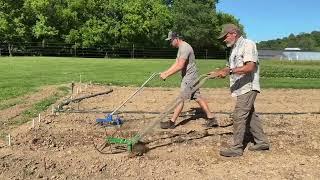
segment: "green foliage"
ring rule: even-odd
[[[57,94],[54,95],[49,97],[40,101],[40,102],[35,103],[30,109],[28,109],[22,113],[24,117],[25,118],[29,118],[37,117],[40,112],[44,111],[54,103],[61,97]]]
[[[23,9],[21,9],[23,2],[19,1],[12,1],[0,0],[0,32],[1,36],[0,37],[0,41],[7,42],[11,42],[19,40],[22,40],[25,32],[25,26],[26,26],[23,21],[24,17],[23,16]]]
[[[150,1],[146,0],[136,0],[128,1],[120,0],[116,1],[106,0],[102,4],[91,1],[90,9],[95,12],[92,16],[86,16],[80,14],[76,15],[82,17],[83,24],[80,23],[78,29],[72,29],[68,35],[66,35],[66,41],[70,43],[77,42],[86,47],[100,45],[107,43],[111,46],[118,46],[136,43],[148,45],[159,46],[159,44],[163,44],[163,33],[168,31],[171,21],[171,17],[168,9],[161,0]],[[82,11],[83,12],[87,12],[86,5]]]
[[[33,27],[33,31],[36,38],[44,37],[48,37],[53,36],[58,34],[58,32],[55,28],[50,26],[46,26],[47,17],[45,17],[42,15],[38,15],[38,17],[39,21],[37,21],[35,26]]]
[[[303,61],[305,62],[297,61],[265,61],[264,64],[263,68],[261,71],[261,76],[263,77],[276,78],[293,78],[306,79],[311,78],[320,79],[320,69],[319,65],[320,63],[315,61]]]
[[[172,12],[174,20],[173,21],[173,25],[172,30],[177,31],[181,33],[184,39],[185,39],[191,44],[195,47],[199,48],[204,47],[209,47],[213,46],[216,41],[216,36],[217,38],[219,32],[216,13],[215,10],[215,1],[213,0],[196,1],[192,0],[179,0],[174,2],[172,6]]]
[[[24,22],[25,17],[24,16],[24,12],[22,7],[23,5],[23,1],[12,1],[0,0],[0,34],[1,34],[0,38],[0,42],[4,42],[8,43],[8,47],[10,55],[12,54],[12,48],[11,43],[16,42],[22,41],[28,38],[26,34],[27,34],[27,29],[28,25]]]
[[[163,40],[170,29],[183,33],[185,39],[195,47],[212,47],[221,48],[221,44],[216,39],[222,24],[229,22],[240,22],[231,15],[221,13],[217,14],[215,8],[217,1],[213,0],[200,0],[202,1],[188,0],[175,1],[171,0],[100,0],[65,0],[61,1],[53,0],[30,0],[12,1],[0,0],[0,42],[12,43],[16,43],[28,41],[37,42],[62,42],[74,44],[78,46],[87,47],[107,46],[111,47],[118,46],[126,46],[134,44],[138,44],[148,47],[167,47],[168,43]]]
[[[61,25],[62,19],[57,17],[59,17],[59,9],[64,7],[63,6],[63,2],[61,1],[49,0],[23,0],[25,1],[23,6],[25,10],[25,12],[28,16],[30,29],[32,30],[32,39],[39,41],[39,40],[43,42],[48,41],[53,41],[62,39],[58,35],[62,36],[59,33],[60,28],[61,30]]]
[[[136,42],[154,46],[158,44],[163,44],[163,32],[168,32],[169,28],[171,25],[171,17],[168,8],[163,4],[162,0],[156,0],[152,1],[146,0],[131,0],[126,2],[123,6],[123,22],[121,30],[121,34],[126,42],[134,43]]]
[[[259,49],[260,49],[283,50],[284,48],[291,47],[297,47],[303,50],[310,51],[320,51],[320,31],[314,31],[310,33],[302,33],[298,35],[291,34],[287,37],[280,39],[266,41],[262,41],[259,43],[257,45]]]

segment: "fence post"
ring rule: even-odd
[[[142,57],[145,58],[145,51],[144,53],[145,50],[143,45],[142,50]]]
[[[134,59],[135,53],[134,55],[135,51],[135,47],[133,43],[132,48],[132,59]]]
[[[75,41],[74,49],[75,53],[75,58],[77,55],[77,46]]]
[[[208,49],[206,49],[205,52],[205,59],[207,60],[208,53]]]
[[[8,46],[9,56],[12,57],[12,49],[10,49],[14,46],[9,43]]]

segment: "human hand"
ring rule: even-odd
[[[216,71],[212,71],[212,72],[207,73],[207,76],[212,79],[215,78],[219,77],[217,76],[217,72]]]
[[[166,73],[162,72],[161,74],[160,72],[160,79],[165,80],[167,77]]]
[[[227,71],[224,69],[220,69],[220,70],[209,72],[208,75],[210,78],[224,78],[228,75],[228,71]]]

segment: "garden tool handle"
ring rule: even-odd
[[[185,101],[186,97],[180,96],[179,97],[172,101],[160,115],[152,122],[150,124],[148,127],[139,133],[137,134],[131,139],[134,145],[136,143],[148,133],[163,119],[171,112],[181,103]],[[194,83],[190,95],[198,89],[205,83],[207,79],[212,79],[206,74],[201,74]]]
[[[206,81],[207,80],[212,78],[207,74],[203,74],[199,76],[192,86],[193,86],[191,92],[192,92],[191,94],[201,87]]]
[[[141,87],[132,94],[119,106],[111,113],[109,114],[112,115],[116,112],[126,103],[140,91],[144,88],[145,85],[157,75],[161,74],[159,73],[154,73],[140,86]]]

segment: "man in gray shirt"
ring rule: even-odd
[[[217,127],[218,124],[214,116],[210,111],[207,103],[204,98],[201,97],[199,89],[194,92],[190,95],[190,91],[196,81],[198,76],[197,69],[195,61],[195,57],[193,49],[188,43],[182,40],[177,33],[173,32],[169,32],[167,40],[171,42],[170,43],[173,47],[178,48],[177,58],[174,64],[168,69],[160,74],[160,78],[164,80],[168,77],[180,71],[181,71],[182,80],[181,83],[181,95],[185,97],[190,97],[190,99],[195,100],[205,112],[207,116],[207,120],[206,125],[208,127]],[[182,110],[185,102],[181,102],[175,109],[171,120],[167,121],[161,122],[161,128],[166,129],[175,127],[175,122]]]
[[[220,151],[220,155],[228,157],[239,156],[243,155],[246,129],[249,129],[255,144],[248,149],[250,150],[257,151],[269,149],[269,144],[266,136],[263,130],[261,120],[255,112],[254,103],[257,95],[260,91],[259,74],[259,65],[258,54],[255,43],[253,41],[243,38],[241,32],[237,26],[233,24],[224,24],[219,39],[222,39],[226,46],[232,48],[231,53],[226,67],[222,69],[208,73],[213,77],[223,78],[230,74],[230,85],[231,95],[237,99],[233,115],[233,137],[234,143],[232,147]]]

